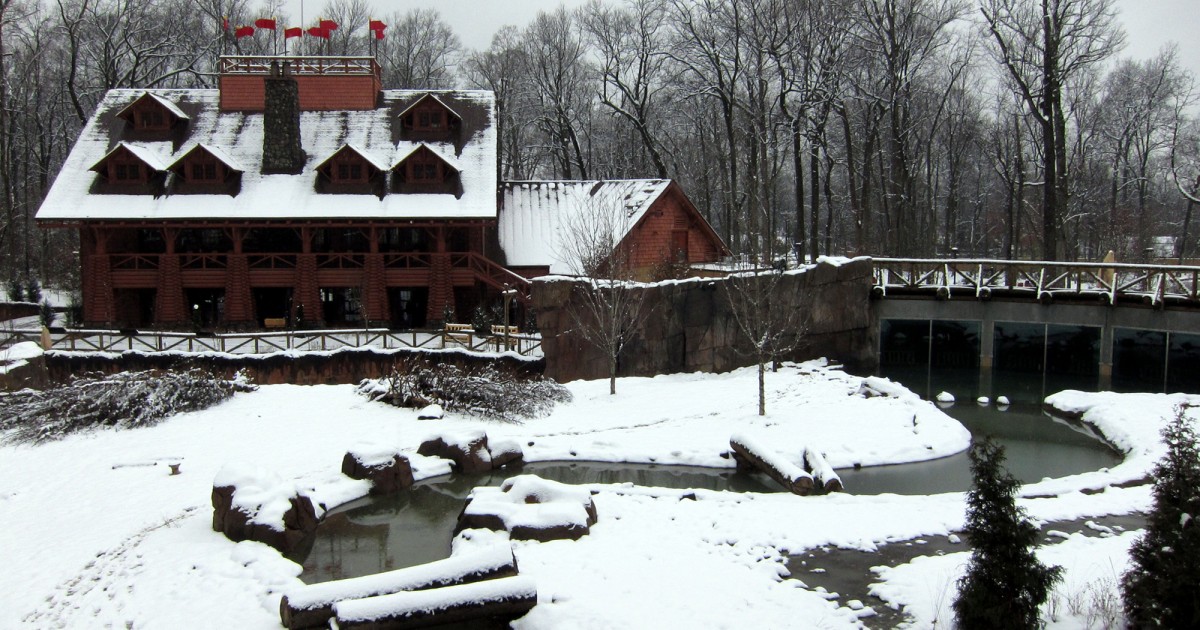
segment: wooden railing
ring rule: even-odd
[[[221,56],[219,65],[221,74],[235,74],[264,75],[269,74],[271,62],[289,62],[292,75],[357,75],[380,76],[381,69],[374,57],[366,56]]]
[[[332,329],[326,330],[256,333],[206,334],[142,331],[70,330],[50,333],[51,349],[76,352],[121,352],[126,351],[203,353],[207,352],[248,355],[293,351],[326,351],[344,348],[429,349],[456,347],[472,351],[493,351],[498,348],[491,336],[467,334],[462,343],[446,345],[441,331],[418,330],[400,331],[384,329]],[[541,337],[536,335],[508,335],[510,350],[526,356],[539,356],[541,352]],[[24,341],[41,342],[41,332],[33,330],[7,330],[0,334],[0,349]]]
[[[985,299],[998,295],[1024,296],[1043,301],[1065,298],[1094,298],[1105,304],[1134,301],[1155,306],[1177,303],[1200,306],[1200,266],[1146,265],[1115,263],[1080,263],[970,259],[937,260],[875,258],[874,263],[874,293],[879,297],[927,293],[945,299],[961,296]]]

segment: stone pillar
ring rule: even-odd
[[[251,294],[249,278],[248,259],[244,254],[229,254],[227,258],[224,316],[224,324],[233,328],[253,328],[256,324],[256,318]]]
[[[178,255],[172,254],[161,254],[159,258],[159,270],[157,276],[157,282],[155,316],[155,324],[164,327],[176,327],[185,326],[189,323],[190,305],[186,305],[182,285],[180,260]]]
[[[282,69],[277,62],[272,62],[270,75],[264,79],[265,101],[264,105],[262,162],[261,169],[263,173],[277,173],[298,174],[302,172],[307,157],[302,147],[300,131],[300,109],[298,83],[291,75],[289,62],[283,62]]]

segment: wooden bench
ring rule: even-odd
[[[287,327],[287,318],[264,318],[264,328],[269,329],[283,329]]]
[[[512,325],[507,326],[494,323],[491,327],[491,332],[492,336],[490,341],[498,351],[505,343],[505,338],[511,339],[509,343],[512,343],[511,338],[519,333],[518,326]]]
[[[469,324],[445,323],[442,335],[442,346],[445,347],[448,342],[458,343],[469,348],[472,344],[474,329],[473,325]]]

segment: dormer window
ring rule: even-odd
[[[198,186],[224,184],[244,171],[233,158],[218,148],[204,144],[198,144],[186,152],[177,161],[170,165],[169,170],[177,175],[185,185],[190,186],[194,185]]]
[[[433,94],[426,94],[400,113],[400,118],[405,129],[417,132],[445,132],[461,125],[461,117],[443,101]]]
[[[363,188],[370,183],[380,181],[379,174],[386,172],[386,165],[377,162],[365,151],[352,145],[345,145],[316,167],[321,178],[333,187],[328,192],[343,192],[347,193],[366,192]]]
[[[148,183],[156,174],[166,170],[156,155],[145,149],[122,142],[89,169],[101,175],[104,181],[110,184],[125,186]]]
[[[137,131],[159,132],[168,131],[181,122],[189,120],[189,117],[172,102],[165,98],[149,92],[145,92],[124,109],[118,113],[117,117],[126,120]]]
[[[461,190],[459,174],[460,170],[455,161],[429,145],[421,144],[416,147],[394,165],[392,169],[395,175],[393,190],[400,193],[450,193],[459,194]]]

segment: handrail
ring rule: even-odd
[[[1058,296],[1094,296],[1111,305],[1123,300],[1136,299],[1153,306],[1163,306],[1167,301],[1200,304],[1200,267],[1180,265],[975,259],[925,259],[875,258],[874,263],[874,292],[881,297],[898,292],[930,292],[943,300],[965,293],[984,300],[997,291],[1031,295],[1037,300],[1048,301]]]
[[[347,348],[415,349],[444,347],[441,330],[397,330],[368,328],[364,329],[335,329],[304,331],[300,330],[260,333],[237,333],[206,335],[191,333],[148,331],[70,330],[50,333],[51,349],[76,352],[120,352],[124,351],[206,353],[254,355],[293,351],[326,351]],[[511,335],[512,351],[528,356],[536,356],[541,347],[540,335]],[[24,341],[41,342],[41,332],[33,330],[10,330],[0,337],[0,349]],[[482,337],[462,346],[466,351],[488,351],[488,337]]]

